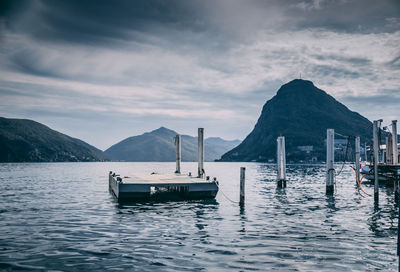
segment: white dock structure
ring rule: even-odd
[[[176,153],[176,169],[175,173],[178,174],[182,173],[181,172],[181,166],[180,168],[181,161],[181,137],[178,133],[175,137]]]
[[[393,158],[392,161],[393,165],[397,165],[399,164],[398,159],[398,148],[397,131],[397,120],[392,120],[392,154]]]
[[[355,160],[356,176],[356,183],[358,179],[359,181],[360,179],[360,136],[356,136],[355,139]]]
[[[335,171],[334,166],[334,129],[327,129],[327,157],[326,166],[327,170],[326,179],[326,194],[333,194],[334,192]]]
[[[374,167],[374,197],[375,201],[379,201],[379,177],[378,173],[379,155],[379,148],[380,144],[378,139],[379,139],[378,135],[380,127],[381,120],[374,120],[373,123],[373,147],[374,155],[373,159]]]
[[[111,171],[109,173],[109,189],[118,200],[120,202],[132,202],[154,200],[172,200],[195,199],[206,199],[215,198],[218,192],[218,182],[215,177],[211,180],[209,176],[205,177],[204,164],[204,129],[199,127],[199,155],[198,176],[194,177],[190,172],[187,174],[181,174],[180,160],[181,162],[181,139],[179,134],[175,138],[175,142],[177,146],[176,151],[176,170],[174,174],[167,174],[149,173],[145,174],[139,173],[123,177]]]
[[[198,177],[200,178],[204,177],[204,128],[198,128]]]

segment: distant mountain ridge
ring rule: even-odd
[[[324,91],[314,86],[311,81],[296,79],[282,86],[274,97],[265,103],[260,116],[254,128],[242,143],[222,156],[221,161],[272,161],[276,159],[276,139],[280,134],[286,137],[286,151],[288,161],[311,160],[314,158],[320,161],[325,159],[325,150],[324,141],[326,137],[326,128],[335,128],[335,132],[345,135],[361,136],[361,142],[366,142],[371,138],[372,132],[372,123],[366,118],[357,113],[350,110]]]
[[[140,135],[127,138],[105,150],[105,153],[115,160],[126,161],[175,161],[175,148],[174,138],[178,132],[160,126],[160,128]],[[217,137],[214,137],[205,139],[205,161],[213,161],[220,158],[222,154],[233,148],[239,144],[239,140],[228,141]],[[197,161],[197,137],[193,137],[188,135],[181,135],[182,155],[182,161]]]
[[[70,162],[81,161],[102,161],[107,160],[107,156],[100,150],[90,145],[83,141],[66,135],[51,129],[44,125],[34,121],[25,119],[12,119],[0,117],[0,162],[62,162],[66,161]]]

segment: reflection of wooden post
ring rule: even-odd
[[[181,137],[178,133],[175,137],[176,151],[176,169],[175,173],[180,174],[181,172],[180,166],[181,160]]]
[[[356,172],[357,178],[356,176],[356,181],[360,179],[360,138],[358,135],[355,139],[355,160]]]
[[[277,182],[279,187],[286,187],[286,165],[285,146],[285,137],[280,135],[277,139]]]
[[[379,155],[379,151],[378,132],[378,121],[374,121],[373,124],[373,137],[374,165],[374,198],[376,201],[379,200],[379,182],[378,171]]]
[[[333,194],[334,190],[334,177],[335,173],[334,164],[334,129],[327,129],[327,158],[326,165],[327,169],[326,182],[326,194]]]
[[[393,159],[392,161],[394,165],[397,165],[399,163],[398,158],[398,150],[397,143],[398,145],[397,134],[397,120],[392,120],[392,150]]]
[[[244,205],[245,197],[245,167],[241,167],[240,170],[240,199],[239,203],[241,206]]]
[[[198,177],[202,178],[204,175],[204,128],[198,128]]]

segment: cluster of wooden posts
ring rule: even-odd
[[[326,194],[330,195],[334,193],[335,181],[336,174],[334,164],[335,149],[334,145],[335,139],[335,133],[334,129],[327,129],[326,144]],[[379,136],[379,132],[382,120],[377,120],[373,122],[373,158],[372,163],[374,168],[373,172],[375,177],[374,180],[374,196],[375,200],[379,200],[379,174],[378,167],[380,167],[379,160],[380,143]],[[277,186],[283,188],[287,186],[286,171],[286,163],[285,140],[285,136],[279,136],[277,139]],[[397,121],[393,120],[391,125],[392,127],[392,131],[390,139],[386,138],[386,157],[388,158],[386,164],[389,163],[394,166],[398,166],[397,130]],[[205,173],[204,168],[204,128],[198,128],[198,173],[197,177],[204,178]],[[355,140],[355,161],[356,179],[360,180],[360,136],[352,136]],[[177,134],[175,138],[176,150],[176,169],[175,173],[180,174],[181,172],[181,136]],[[240,205],[243,205],[245,201],[245,167],[240,167]],[[396,187],[396,192],[398,187]]]
[[[203,178],[205,173],[204,166],[204,128],[198,128],[198,176],[199,178]],[[181,174],[181,135],[177,134],[175,137],[176,153],[176,169],[175,173],[177,174]]]
[[[326,146],[326,194],[330,195],[334,193],[335,179],[336,174],[334,164],[335,149],[334,145],[335,137],[335,133],[334,129],[327,129]],[[285,142],[285,137],[280,135],[277,139],[277,186],[283,188],[287,186],[286,175],[286,165]],[[378,166],[379,158],[378,160],[380,146],[378,134],[379,134],[380,124],[382,120],[373,121],[373,147],[374,155],[373,159],[374,171],[374,199],[379,200],[379,185]],[[398,166],[397,128],[397,120],[393,120],[391,125],[392,127],[392,131],[391,136],[386,138],[386,148],[387,152],[386,155],[391,165]],[[353,136],[355,140],[355,163],[356,179],[360,180],[360,136]],[[240,175],[240,204],[244,205],[245,175],[245,168],[241,166]],[[395,181],[395,192],[398,192],[398,186]]]

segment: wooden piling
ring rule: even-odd
[[[358,136],[356,136],[355,141],[355,161],[356,173],[357,177],[356,178],[356,183],[360,178],[360,137]]]
[[[176,153],[176,169],[175,173],[180,174],[181,172],[180,163],[181,165],[181,137],[178,133],[175,137]]]
[[[198,177],[202,178],[204,175],[204,128],[198,128]]]
[[[398,149],[397,144],[398,146],[397,133],[397,120],[392,120],[392,151],[393,161],[392,159],[393,165],[397,165],[399,163],[398,158]]]
[[[388,164],[393,164],[393,156],[392,151],[393,153],[392,140],[392,135],[389,135],[385,137],[385,143],[386,147],[385,152],[385,163]]]
[[[333,194],[334,190],[334,180],[335,176],[334,161],[334,129],[327,129],[327,156],[326,165],[327,169],[326,182],[326,194]]]
[[[379,180],[378,171],[379,155],[379,151],[378,132],[378,121],[375,120],[373,123],[373,141],[374,161],[374,197],[375,201],[378,201],[379,199]]]
[[[286,164],[285,145],[285,137],[280,135],[277,139],[277,183],[278,187],[286,187]]]
[[[239,203],[242,207],[244,205],[245,199],[245,167],[241,167],[240,170],[240,199]]]
[[[392,163],[393,165],[397,165],[399,163],[398,158],[398,152],[397,143],[398,145],[397,136],[397,120],[392,120],[392,135],[391,139],[392,149]],[[397,173],[396,178],[395,182],[394,180],[394,185],[395,199],[398,203],[399,199],[399,193],[400,195],[399,189],[400,191],[399,185],[400,177],[399,173]],[[400,270],[400,265],[399,268]]]

